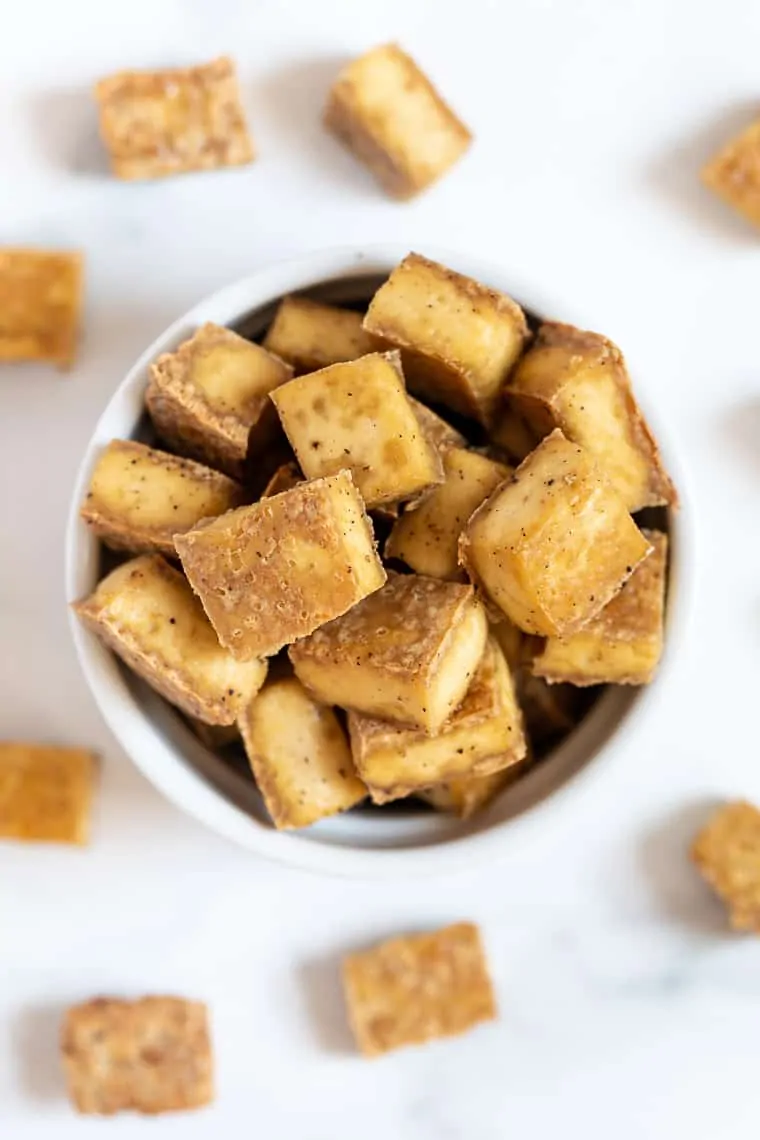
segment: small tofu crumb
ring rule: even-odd
[[[727,907],[731,925],[736,930],[760,933],[760,809],[747,802],[740,801],[727,804],[717,810],[704,828],[699,832],[692,846],[691,856],[702,875]]]

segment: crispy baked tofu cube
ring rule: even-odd
[[[289,363],[297,374],[312,372],[336,363],[350,361],[376,350],[376,344],[362,327],[363,315],[353,310],[318,302],[299,296],[288,296],[281,301],[263,342],[265,348]]]
[[[443,456],[445,482],[431,491],[414,509],[408,509],[395,524],[385,547],[385,556],[401,559],[419,574],[452,580],[460,580],[465,576],[458,563],[458,542],[462,530],[474,511],[510,473],[510,469],[475,452],[451,447]]]
[[[516,410],[507,397],[501,411],[497,412],[489,433],[491,442],[503,452],[512,462],[519,464],[532,452],[546,432],[537,431],[526,423],[525,419]]]
[[[173,352],[161,355],[153,364],[146,396],[146,405],[158,433],[174,450],[224,471],[234,478],[242,478],[251,435],[255,431],[258,447],[262,448],[275,437],[278,427],[268,399],[269,392],[292,377],[291,367],[265,350],[228,329],[207,322]]]
[[[731,926],[736,930],[760,933],[760,810],[752,804],[740,801],[726,804],[717,810],[695,839],[691,851],[692,859],[705,879],[728,909]]]
[[[386,577],[375,548],[372,529],[359,494],[348,471],[342,471],[332,477],[301,484],[287,491],[204,523],[176,539],[176,549],[192,587],[199,596],[222,645],[241,660],[270,655],[344,613],[382,585]]]
[[[506,768],[486,776],[466,775],[449,780],[417,793],[417,796],[439,811],[455,815],[462,819],[468,819],[488,807],[503,790],[518,780],[530,765],[530,759],[527,755],[523,760]]]
[[[525,646],[527,639],[525,634],[506,617],[490,623],[490,630],[500,647],[512,672],[517,674],[524,662]]]
[[[479,1023],[496,1019],[497,1009],[479,930],[473,923],[461,922],[431,933],[400,936],[363,952],[349,955],[343,961],[343,979],[350,1023],[359,1049],[366,1056],[376,1056],[407,1045],[414,1045],[467,1032]]]
[[[321,700],[383,719],[415,725],[430,733],[436,732],[461,703],[484,652],[487,636],[487,618],[471,587],[413,575],[390,574],[386,585],[343,616],[290,647],[289,655],[299,679]]]
[[[95,757],[91,752],[77,748],[65,748],[14,742],[0,742],[0,839],[85,845],[89,842],[90,817],[95,777]]]
[[[200,464],[153,449],[133,441],[113,440],[102,452],[94,468],[88,491],[80,512],[82,518],[110,548],[136,552],[159,552],[171,557],[175,556],[173,536],[190,528],[204,518],[217,516],[242,503],[242,489],[228,477]]]
[[[230,725],[263,684],[267,670],[266,662],[254,659],[244,663],[234,659],[220,644],[198,600],[184,577],[159,555],[143,555],[119,566],[100,582],[91,596],[73,607],[83,622],[133,670],[164,697],[188,715],[210,724]]]
[[[81,307],[83,264],[81,255],[73,252],[58,252],[20,248],[0,249],[0,362],[42,361],[51,362],[64,369],[69,368],[74,361]]]
[[[331,88],[324,116],[325,124],[373,174],[388,194],[399,199],[407,199],[421,192],[445,174],[471,145],[472,134],[441,97],[414,61],[395,44],[387,44],[373,49],[350,63],[340,74]]]
[[[72,1105],[82,1114],[109,1115],[124,1111],[152,1114],[197,1108],[210,1103],[214,1098],[212,1049],[209,1032],[207,1008],[204,1004],[176,997],[152,996],[133,1001],[102,997],[69,1008],[64,1019],[61,1036],[62,1058]]]
[[[462,448],[467,446],[467,441],[463,435],[443,418],[423,403],[410,396],[409,398],[418,420],[429,441],[442,453],[452,447]]]
[[[616,345],[600,335],[555,322],[542,324],[535,341],[517,365],[509,384],[509,400],[542,437],[558,426],[567,438],[584,447],[604,470],[628,509],[633,513],[647,506],[676,503],[676,492],[664,469],[656,443],[634,398],[624,358]]]
[[[364,329],[401,350],[407,384],[412,392],[488,424],[495,415],[503,387],[528,338],[528,326],[522,310],[511,298],[415,253],[410,253],[395,269],[374,296],[364,320]]]
[[[702,170],[702,180],[705,186],[753,225],[760,228],[760,120],[752,123],[736,137],[729,141]]]
[[[296,462],[289,462],[278,467],[262,491],[261,498],[268,498],[291,489],[304,481],[303,476]]]
[[[508,666],[498,645],[491,638],[476,670],[463,701],[435,735],[429,735],[420,729],[349,712],[348,723],[352,754],[360,777],[367,786],[374,802],[381,803],[402,797],[436,783],[461,776],[484,776],[519,762],[525,756],[526,748],[521,716]]]
[[[652,553],[640,564],[620,591],[599,614],[577,632],[565,638],[549,638],[532,662],[532,672],[550,682],[567,682],[577,686],[584,686],[608,683],[642,685],[651,681],[659,663],[663,648],[664,601],[667,572],[667,536],[659,532],[644,530],[644,535],[653,547]]]
[[[332,708],[315,700],[295,677],[286,677],[269,683],[241,715],[239,725],[254,777],[276,828],[287,829],[309,826],[321,819],[352,808],[366,797],[367,790],[357,775],[345,733]]]
[[[406,499],[444,480],[439,452],[428,440],[407,397],[398,353],[373,353],[351,362],[337,364],[291,381],[271,394],[284,429],[305,475],[310,479],[331,474],[348,467],[368,507]]]
[[[123,71],[102,80],[95,85],[95,95],[99,108],[101,138],[109,153],[113,173],[120,179],[150,179],[187,172],[248,164],[253,161],[254,152],[241,103],[235,68],[231,58],[221,57],[209,63],[192,67],[152,71]]]
[[[577,631],[604,608],[651,549],[619,496],[587,451],[565,439],[559,430],[553,431],[518,468],[510,481],[500,486],[472,516],[460,539],[460,560],[491,601],[525,632],[548,636],[566,636]]]

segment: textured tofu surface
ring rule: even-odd
[[[702,182],[713,192],[754,226],[760,227],[760,120],[750,124],[744,131],[725,145],[702,170]]]
[[[471,775],[456,777],[418,792],[418,796],[437,810],[455,815],[462,819],[468,819],[491,804],[500,793],[522,775],[528,765],[527,756],[524,760],[485,776]]]
[[[143,555],[120,566],[100,582],[92,595],[73,607],[84,623],[138,674],[167,699],[187,714],[210,724],[232,724],[263,683],[267,669],[266,662],[256,659],[245,662],[236,661],[221,645],[199,602],[185,578],[159,555]]]
[[[314,301],[306,297],[288,296],[281,301],[263,342],[265,348],[291,364],[297,374],[319,370],[331,364],[353,360],[375,350],[377,345],[362,327],[363,315],[357,311]]]
[[[0,361],[46,361],[67,369],[74,361],[82,300],[83,260],[79,253],[20,248],[0,248]]]
[[[494,417],[503,387],[528,338],[528,326],[522,310],[510,297],[415,253],[408,254],[374,295],[364,320],[365,329],[402,351],[404,370],[410,391],[488,424]]]
[[[760,933],[760,809],[747,802],[728,803],[717,810],[707,824],[695,838],[691,852],[692,858],[704,878],[727,907],[731,924],[734,929]]]
[[[470,132],[445,102],[414,61],[395,44],[386,44],[371,50],[353,61],[342,70],[331,88],[325,113],[325,124],[372,172],[386,191],[396,198],[408,198],[425,189],[444,174],[467,150],[472,140]]]
[[[95,778],[95,756],[87,750],[17,742],[0,742],[0,838],[32,842],[52,842],[83,845],[89,841],[90,818]]]
[[[357,776],[346,736],[332,708],[315,700],[295,677],[290,677],[270,682],[241,715],[239,724],[253,773],[274,824],[279,829],[303,827],[352,807],[366,797],[366,788]]]
[[[95,95],[99,109],[101,137],[110,157],[113,174],[122,179],[151,179],[185,172],[248,164],[254,159],[253,145],[245,121],[234,64],[230,58],[222,57],[209,63],[192,67],[153,71],[123,71],[102,80],[95,85]]]
[[[109,1115],[124,1111],[152,1114],[197,1108],[208,1104],[214,1099],[212,1050],[206,1005],[176,997],[154,996],[131,1001],[102,997],[69,1008],[63,1021],[61,1043],[63,1065],[73,1106],[82,1114]]]
[[[190,583],[201,600],[221,643],[241,660],[270,655],[346,611],[384,584],[385,574],[375,549],[372,529],[349,471],[342,471],[332,477],[301,484],[292,489],[202,524],[176,539],[177,551]]]
[[[495,1019],[497,1015],[496,1003],[478,928],[473,923],[461,922],[431,933],[401,936],[387,941],[369,950],[347,956],[343,963],[343,976],[349,1019],[358,1047],[365,1056],[375,1056],[403,1046],[420,1044],[466,1032],[479,1023]]]
[[[462,448],[467,446],[467,441],[461,433],[443,418],[425,404],[410,396],[409,398],[418,420],[429,441],[442,453],[452,447]]]

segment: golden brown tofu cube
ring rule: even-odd
[[[209,1032],[207,1008],[204,1004],[176,997],[152,996],[133,1001],[102,997],[69,1008],[64,1019],[61,1036],[62,1058],[72,1104],[81,1114],[110,1115],[124,1111],[153,1114],[198,1108],[214,1100],[212,1049]]]
[[[513,475],[472,516],[460,539],[460,560],[491,601],[524,631],[545,636],[566,636],[576,631],[604,608],[651,549],[621,499],[587,451],[565,439],[557,429],[543,441]]]
[[[0,250],[0,362],[42,361],[51,362],[64,369],[69,368],[74,361],[82,299],[82,256],[77,253],[12,248]]]
[[[330,475],[343,468],[352,470],[354,480],[368,507],[406,499],[443,480],[440,454],[428,440],[406,395],[398,353],[373,353],[354,361],[334,365],[288,382],[271,395],[286,434],[307,479]]]
[[[268,498],[293,488],[303,481],[303,476],[296,462],[289,462],[278,467],[275,471],[262,492],[261,498]]]
[[[760,809],[747,802],[728,803],[716,811],[705,827],[698,834],[692,846],[691,856],[702,875],[727,907],[731,925],[736,930],[760,933]]]
[[[324,116],[325,124],[374,175],[389,195],[406,200],[424,190],[449,170],[471,145],[472,134],[441,97],[414,61],[395,44],[386,44],[371,50],[345,67],[331,88]]]
[[[82,518],[110,548],[136,552],[158,552],[175,558],[174,535],[189,529],[204,518],[215,517],[240,504],[242,497],[242,489],[225,475],[197,463],[162,452],[133,441],[113,440],[102,452],[94,468],[88,491],[80,512]]]
[[[464,1033],[479,1023],[496,1019],[497,1009],[479,930],[473,923],[461,922],[434,932],[396,937],[364,952],[348,955],[343,961],[343,978],[350,1023],[359,1049],[366,1057],[376,1056],[394,1049]]]
[[[664,469],[656,443],[633,395],[626,365],[620,350],[604,337],[563,324],[548,322],[541,326],[536,340],[517,365],[509,383],[509,399],[541,437],[557,426],[568,439],[584,447],[605,471],[629,511],[634,512],[648,506],[676,503],[676,492]]]
[[[146,405],[158,433],[172,449],[224,471],[233,478],[241,479],[252,432],[256,432],[258,447],[264,447],[276,434],[278,426],[268,399],[269,392],[292,377],[291,367],[265,350],[228,329],[207,322],[173,352],[161,355],[151,367],[151,375],[146,395]]]
[[[95,757],[91,752],[81,749],[12,742],[0,742],[0,839],[85,845],[89,842],[90,817],[95,777]]]
[[[286,677],[269,683],[241,715],[239,725],[254,777],[276,828],[287,829],[309,826],[321,819],[352,808],[367,796],[367,790],[357,775],[346,735],[332,708],[315,700],[295,677]]]
[[[267,669],[266,662],[254,659],[244,663],[234,659],[220,644],[200,602],[183,576],[159,555],[144,555],[119,566],[100,582],[91,596],[73,607],[84,623],[132,669],[163,696],[187,714],[209,724],[230,725],[263,684]]]
[[[539,431],[528,425],[523,416],[518,413],[510,401],[506,399],[505,405],[502,410],[496,412],[494,421],[490,429],[490,440],[515,464],[521,463],[534,449],[547,432]]]
[[[349,472],[342,471],[332,477],[299,484],[295,488],[204,523],[176,539],[176,549],[192,587],[199,596],[222,645],[241,660],[270,655],[344,613],[382,585],[386,576],[376,552],[371,526]]]
[[[496,621],[491,621],[490,631],[498,643],[513,674],[520,670],[524,662],[525,646],[527,639],[525,634],[507,618]]]
[[[123,71],[102,80],[95,85],[95,96],[99,107],[100,133],[110,157],[113,173],[120,179],[152,179],[186,172],[249,164],[253,161],[254,152],[241,103],[235,67],[231,59],[222,57],[203,65],[156,71]]]
[[[530,759],[527,755],[524,759],[506,768],[486,776],[466,775],[449,780],[417,793],[417,796],[437,810],[455,815],[462,819],[468,819],[488,807],[503,790],[518,780],[530,765]]]
[[[415,725],[430,733],[436,732],[461,703],[484,652],[487,636],[487,618],[471,587],[412,575],[390,574],[386,585],[343,616],[290,647],[289,655],[299,679],[321,700],[383,719]]]
[[[264,347],[289,363],[297,374],[307,373],[321,369],[333,364],[353,360],[376,350],[376,344],[363,328],[363,315],[353,310],[318,302],[299,296],[288,296],[281,301],[263,342]]]
[[[423,403],[410,396],[409,398],[418,420],[429,441],[442,453],[452,447],[464,448],[468,445],[464,436],[443,418]]]
[[[349,712],[348,723],[352,752],[358,773],[376,803],[397,799],[436,783],[461,776],[485,776],[522,760],[526,751],[521,715],[508,666],[498,645],[490,640],[462,702],[436,734],[431,736],[420,729]]]
[[[364,329],[401,350],[407,384],[412,392],[488,424],[495,414],[503,387],[528,338],[528,326],[521,308],[509,297],[413,252],[409,254],[395,269],[374,296],[364,320]]]
[[[606,683],[640,685],[651,682],[659,663],[663,648],[664,601],[667,572],[667,538],[663,533],[645,530],[643,534],[653,547],[652,553],[640,564],[620,591],[599,614],[576,633],[563,638],[549,638],[533,661],[532,672],[550,682],[566,682],[580,687]]]
[[[754,226],[760,227],[760,120],[750,124],[741,134],[729,141],[702,170],[702,182],[713,192]]]
[[[419,574],[452,580],[462,580],[464,574],[458,563],[458,542],[462,530],[474,511],[510,473],[510,469],[472,451],[451,447],[442,457],[445,481],[428,494],[412,509],[408,509],[395,524],[385,547],[385,556],[401,559]]]

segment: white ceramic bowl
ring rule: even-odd
[[[559,812],[571,812],[581,792],[588,793],[609,769],[620,734],[638,726],[649,704],[650,689],[608,688],[576,729],[545,760],[469,822],[430,811],[356,810],[295,833],[274,831],[250,779],[207,750],[170,706],[124,668],[114,655],[72,617],[72,631],[79,659],[96,701],[111,730],[138,767],[170,800],[221,834],[262,855],[326,873],[373,877],[441,872],[499,856],[552,828]],[[100,544],[77,514],[98,454],[112,438],[129,438],[139,430],[149,365],[159,354],[173,349],[204,322],[211,321],[256,335],[265,327],[282,295],[303,289],[333,302],[368,299],[379,282],[408,250],[382,246],[363,250],[331,250],[265,268],[205,299],[168,328],[139,359],[116,390],[87,445],[73,494],[66,541],[66,592],[69,602],[87,595],[98,581]],[[500,268],[446,251],[425,249],[430,256],[506,292],[534,314],[567,320],[583,327],[595,327],[561,304],[547,301]],[[669,518],[672,550],[668,606],[668,646],[671,651],[687,593],[683,579],[690,564],[682,515]],[[665,461],[673,470],[673,455],[666,445]],[[663,669],[655,685],[662,685]]]

